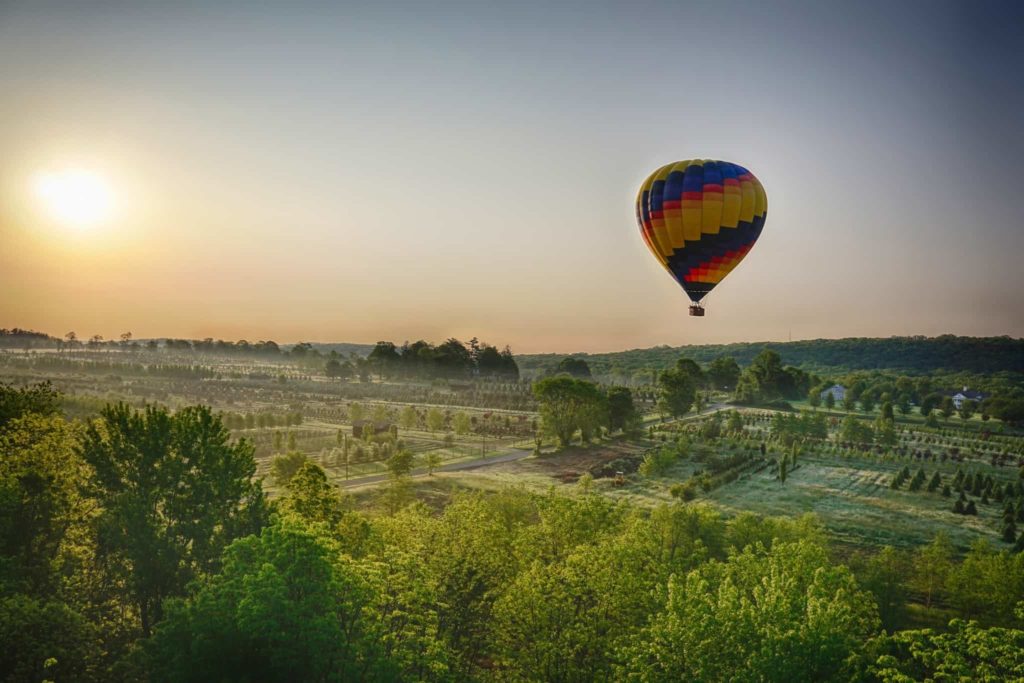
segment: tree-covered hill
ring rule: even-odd
[[[585,360],[595,376],[617,372],[626,374],[643,369],[662,369],[670,366],[681,356],[685,356],[705,365],[717,357],[730,356],[745,366],[765,347],[778,353],[785,364],[812,370],[842,371],[847,370],[897,370],[909,373],[926,373],[941,370],[952,372],[991,373],[1003,371],[1024,372],[1024,340],[1007,337],[967,337],[944,335],[937,337],[912,336],[907,337],[823,339],[788,342],[750,342],[716,345],[666,346],[598,354],[571,354]],[[517,355],[522,372],[527,375],[539,374],[555,368],[566,355],[562,354]]]

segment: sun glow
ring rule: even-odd
[[[79,169],[69,169],[60,171],[39,173],[34,182],[35,193],[49,216],[63,225],[78,228],[88,228],[109,220],[113,210],[113,194],[107,181],[100,175],[90,171]]]

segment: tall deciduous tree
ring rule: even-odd
[[[267,510],[261,484],[254,479],[256,469],[252,445],[244,440],[234,443],[218,417],[205,407],[190,407],[173,414],[162,408],[148,407],[139,413],[123,403],[103,408],[99,419],[88,426],[81,453],[94,472],[87,488],[100,507],[97,542],[107,558],[120,565],[126,574],[127,599],[139,609],[142,632],[147,636],[161,617],[163,599],[182,594],[188,582],[215,569],[224,548],[236,537],[258,530],[264,522]]]
[[[696,399],[699,377],[694,375],[688,359],[680,359],[674,367],[661,373],[658,378],[658,385],[659,391],[658,406],[665,413],[674,417],[682,416],[690,410]]]
[[[707,378],[710,384],[713,388],[726,391],[734,390],[741,374],[741,370],[735,359],[731,357],[718,357],[709,364],[707,371]]]
[[[632,392],[628,387],[617,386],[608,389],[608,428],[613,431],[622,429],[625,433],[635,431],[639,426],[641,419],[639,412],[634,404]]]
[[[593,433],[596,427],[607,423],[607,405],[605,397],[595,384],[563,375],[543,379],[533,384],[533,392],[538,401],[543,430],[556,437],[561,446],[567,446],[576,432],[582,431],[585,441],[588,433]]]

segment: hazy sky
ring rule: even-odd
[[[477,337],[521,351],[599,351],[666,344],[939,333],[1024,336],[1024,3],[946,2],[467,3],[57,3],[0,1],[0,327],[27,326],[56,334],[162,336],[373,342]],[[651,169],[692,156],[730,160],[753,170],[768,192],[766,229],[750,255],[708,298],[705,319],[687,317],[688,299],[645,249],[634,219],[635,191]],[[111,219],[88,230],[69,228],[47,216],[31,188],[41,171],[86,169],[107,179],[115,200]]]

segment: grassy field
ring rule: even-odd
[[[977,504],[978,516],[955,514],[951,507],[959,494],[954,490],[948,498],[936,491],[889,488],[894,476],[906,466],[913,473],[922,467],[928,479],[938,470],[943,482],[952,485],[957,470],[993,477],[999,487],[1018,480],[1017,454],[1024,443],[1024,438],[1003,435],[997,443],[985,442],[974,430],[962,431],[954,423],[941,434],[904,422],[896,451],[882,454],[852,450],[833,452],[833,442],[805,448],[782,484],[775,469],[766,466],[757,471],[744,471],[737,479],[706,492],[699,491],[695,500],[710,504],[727,516],[748,512],[765,515],[792,517],[809,512],[818,516],[837,545],[851,550],[876,548],[885,545],[910,548],[929,542],[939,531],[947,533],[956,547],[964,551],[978,538],[988,539],[996,548],[1005,546],[1000,537],[1004,504],[993,499],[985,505],[980,496],[968,495]],[[570,491],[584,472],[598,473],[604,463],[638,462],[644,452],[661,442],[640,437],[632,440],[619,439],[469,472],[442,473],[415,481],[416,494],[433,505],[462,490],[495,490],[505,486],[520,486],[539,492],[554,488]],[[672,486],[685,481],[704,467],[690,459],[681,459],[659,477],[630,473],[621,484],[612,477],[594,476],[593,489],[601,494],[645,508],[673,501]],[[983,448],[1011,452],[1015,460],[1009,465],[994,466]],[[969,455],[963,461],[938,459],[938,452],[954,448]],[[909,454],[926,447],[937,455],[932,460],[916,459]],[[373,492],[364,491],[357,496],[362,505],[373,505]],[[730,449],[722,439],[704,444],[709,448]],[[767,460],[781,456],[774,444],[767,455]],[[901,446],[908,455],[901,457],[898,453]]]

